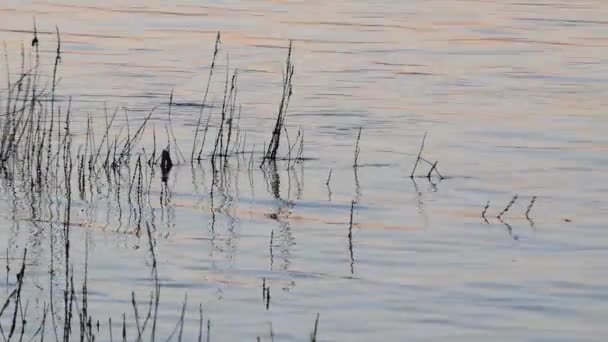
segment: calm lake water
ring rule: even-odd
[[[242,134],[246,134],[246,150],[260,152],[270,138],[281,94],[281,79],[290,38],[293,42],[294,90],[286,121],[292,143],[300,126],[304,131],[304,161],[290,168],[282,161],[270,178],[244,156],[231,158],[221,185],[211,200],[212,174],[209,163],[175,165],[165,189],[157,173],[151,183],[150,206],[145,217],[155,229],[161,286],[160,336],[169,336],[179,318],[185,294],[187,300],[184,340],[194,340],[198,333],[200,303],[211,324],[212,341],[267,340],[300,341],[308,339],[319,312],[319,341],[487,340],[532,341],[580,340],[601,341],[608,335],[608,226],[608,118],[608,4],[603,1],[364,1],[186,1],[37,1],[3,0],[0,4],[0,41],[4,41],[13,78],[20,69],[21,45],[30,46],[35,17],[47,86],[54,59],[56,24],[61,31],[63,55],[59,69],[58,102],[72,97],[76,134],[84,135],[89,114],[103,132],[104,108],[128,111],[132,129],[158,104],[150,122],[165,145],[169,96],[173,89],[172,125],[181,150],[189,157],[217,31],[221,31],[222,42],[208,103],[221,106],[226,66],[239,69],[238,88]],[[153,286],[146,238],[127,233],[133,224],[128,204],[107,199],[102,192],[90,198],[75,198],[72,255],[77,281],[83,280],[85,241],[89,242],[89,302],[102,331],[108,331],[108,317],[115,322],[114,337],[119,336],[123,312],[132,323],[131,291],[145,303]],[[5,189],[0,195],[0,251],[7,251],[12,275],[26,246],[29,252],[26,291],[32,320],[40,316],[44,301],[49,301],[49,230],[27,218],[28,203]],[[436,164],[445,179],[409,178],[425,132],[424,157]],[[353,169],[353,154],[359,127],[361,132],[359,168]],[[149,126],[140,145],[150,152],[153,135]],[[496,217],[516,194],[518,199],[500,221]],[[0,285],[8,292],[15,285],[14,275]],[[219,119],[219,109],[212,109],[212,132]],[[351,240],[349,229],[351,202],[355,201]],[[2,74],[2,104],[6,94],[4,61]],[[127,125],[123,114],[116,117],[118,127]],[[263,286],[270,288],[270,301],[262,297]],[[417,173],[424,176],[430,168],[422,163]],[[488,201],[487,222],[480,216]],[[534,195],[536,199],[526,219],[526,210]]]

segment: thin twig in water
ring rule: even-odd
[[[211,336],[210,331],[211,327],[211,323],[210,320],[207,320],[207,336],[206,341],[208,342],[212,341],[210,339]]]
[[[425,132],[420,149],[413,169],[410,177],[413,178],[414,178],[415,172],[418,164],[421,158],[422,153],[424,148],[425,140],[426,140],[427,132]]]
[[[529,220],[531,220],[530,219],[529,215],[532,208],[535,203],[537,196],[533,196],[529,204],[525,213],[526,218]]]
[[[438,163],[438,161],[435,161],[432,166],[427,175],[427,177],[430,181],[431,177],[431,175],[433,171],[434,170],[435,170]]]
[[[330,169],[326,183],[326,185],[328,192],[328,200],[331,201],[332,193],[330,185],[331,177],[332,177],[333,169]]]
[[[518,199],[518,195],[515,195],[509,203],[503,210],[503,211],[496,216],[496,218],[500,219],[503,215],[509,211],[512,206],[516,201]]]
[[[197,140],[203,113],[203,111],[206,105],[206,102],[215,64],[217,55],[219,51],[219,46],[221,42],[221,37],[220,32],[218,32],[216,38],[214,51],[212,60],[207,81],[207,83],[197,123],[195,133],[191,154],[191,164],[194,160],[194,156],[197,146]],[[206,126],[208,129],[208,121]],[[201,146],[201,152],[203,147]],[[199,158],[200,160],[200,153]],[[204,140],[203,143],[204,146]]]
[[[180,161],[180,156],[182,161],[186,161],[180,149],[175,136],[173,129],[171,117],[173,100],[174,92],[173,88],[170,95],[170,97],[168,113],[169,126],[177,154],[178,158],[178,164]]]
[[[532,208],[537,198],[537,196],[533,196],[528,206],[525,214],[526,218],[530,224],[531,228],[535,228],[535,224],[531,217],[529,215]]]
[[[108,320],[108,327],[110,339],[110,342],[113,342],[113,338],[112,321],[110,317]]]
[[[132,304],[134,312],[134,316],[137,329],[138,336],[137,339],[138,342],[142,340],[142,330],[140,324],[138,309],[134,291],[132,291]]]
[[[489,207],[490,201],[487,201],[487,203],[482,212],[481,216],[484,220],[486,223],[490,223],[489,222],[486,217],[486,215],[485,217],[487,211]]]
[[[358,162],[360,151],[360,141],[361,137],[362,127],[360,127],[358,131],[358,132],[355,149],[354,154],[354,160],[353,167],[357,168],[358,166]]]
[[[317,340],[318,327],[319,319],[319,314],[318,312],[315,321],[313,333],[311,335],[311,342],[316,342]]]
[[[178,338],[178,342],[180,342],[182,341],[184,322],[185,314],[187,303],[188,298],[186,293],[183,306],[180,319],[180,328]]]

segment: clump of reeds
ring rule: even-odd
[[[99,321],[93,318],[89,304],[88,265],[88,244],[86,248],[84,280],[80,291],[74,280],[75,269],[72,265],[72,230],[76,221],[74,203],[79,201],[92,206],[94,194],[102,192],[99,185],[105,176],[109,201],[116,199],[120,222],[122,215],[122,202],[128,201],[129,223],[135,223],[134,235],[139,237],[145,222],[152,265],[152,277],[155,283],[147,307],[142,311],[134,292],[131,299],[135,320],[136,333],[128,332],[126,318],[123,313],[121,337],[126,340],[128,334],[142,342],[147,334],[152,342],[157,338],[157,320],[161,288],[158,279],[157,264],[152,232],[144,213],[145,198],[149,198],[151,180],[156,167],[160,167],[163,184],[161,195],[161,206],[166,206],[169,200],[167,180],[168,174],[174,164],[169,150],[172,145],[177,164],[186,162],[173,129],[172,117],[174,104],[174,91],[170,95],[168,109],[167,146],[158,156],[156,149],[156,130],[153,126],[154,147],[150,156],[139,144],[157,107],[153,107],[138,126],[132,126],[129,109],[124,111],[125,124],[120,128],[115,127],[118,109],[110,115],[104,107],[105,125],[102,134],[97,134],[93,117],[87,114],[84,133],[73,129],[73,122],[82,116],[73,114],[71,97],[67,102],[57,95],[62,51],[60,30],[56,28],[56,46],[51,85],[42,87],[38,32],[35,26],[29,61],[23,48],[21,69],[16,81],[7,73],[7,100],[2,102],[4,114],[0,115],[0,168],[3,178],[10,180],[13,187],[17,187],[16,180],[22,181],[32,204],[30,220],[50,223],[51,234],[49,303],[43,305],[42,321],[31,339],[45,337],[45,326],[50,320],[55,339],[66,341],[74,339],[93,341],[101,337]],[[289,102],[292,95],[292,82],[294,67],[291,60],[292,46],[290,41],[283,83],[282,96],[270,144],[264,148],[264,162],[272,162],[271,183],[272,192],[276,198],[280,198],[280,186],[275,160],[286,159],[290,168],[292,161],[303,161],[304,129],[299,127],[295,141],[291,142],[285,123]],[[244,152],[246,148],[246,133],[242,138],[239,125],[241,112],[237,99],[238,72],[234,70],[231,80],[227,66],[221,117],[211,160]],[[22,293],[26,261],[25,251],[22,266],[17,276],[17,286],[7,299],[0,311],[0,317],[13,307],[8,340],[18,337],[21,341],[27,329],[27,303],[23,306]],[[189,161],[201,160],[211,113],[204,128],[200,128],[221,40],[218,32],[213,57]],[[42,217],[40,204],[44,195],[55,195],[47,202],[52,202],[56,216]],[[172,336],[182,340],[187,300],[185,296],[180,317]],[[62,300],[57,304],[53,293],[56,281],[63,280]],[[59,228],[61,265],[56,265],[55,229]],[[287,139],[287,152],[283,158],[278,157],[282,131]],[[226,188],[225,168],[218,179],[214,173],[213,181]],[[199,342],[203,337],[202,305],[200,309]],[[265,306],[270,307],[270,286],[265,289]],[[319,319],[317,314],[312,340],[316,340]],[[248,170],[253,170],[253,154],[256,147],[252,147]],[[207,342],[210,338],[211,321],[207,319]],[[109,317],[109,337],[113,340],[112,321]],[[348,240],[352,239],[352,207]],[[273,231],[270,244],[271,264],[273,256]],[[72,190],[78,190],[79,198],[72,197]],[[11,270],[7,263],[7,277]],[[352,260],[352,241],[350,247]]]
[[[519,195],[515,194],[512,198],[502,211],[499,212],[496,216],[497,219],[501,220],[504,215],[508,213],[519,198]],[[531,211],[538,198],[536,195],[531,197],[530,201],[527,206],[524,214],[525,218],[529,221],[532,226],[534,226],[534,223],[530,216]],[[487,211],[489,207],[489,201],[488,201],[482,212],[481,216],[487,224],[488,222],[486,215]]]

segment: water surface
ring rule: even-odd
[[[55,51],[55,24],[61,32],[63,50],[58,93],[62,102],[72,97],[77,134],[84,134],[89,113],[102,128],[105,108],[128,110],[132,122],[139,122],[153,106],[162,105],[151,119],[164,142],[169,94],[174,90],[173,126],[182,150],[189,155],[217,30],[222,32],[220,59],[209,103],[221,104],[225,66],[239,69],[240,126],[247,135],[248,150],[269,141],[281,91],[281,76],[289,39],[293,40],[294,91],[286,123],[293,140],[299,127],[305,129],[305,161],[290,168],[281,162],[273,176],[280,181],[277,193],[259,169],[249,170],[247,157],[231,159],[226,183],[214,200],[215,222],[211,230],[210,190],[212,174],[209,163],[176,165],[169,178],[170,203],[162,204],[160,175],[153,180],[148,219],[155,225],[162,289],[161,331],[168,335],[179,317],[184,295],[188,294],[186,333],[192,340],[198,332],[198,303],[202,303],[215,340],[269,340],[270,324],[277,340],[306,340],[320,312],[319,339],[325,341],[384,340],[599,340],[608,333],[604,320],[608,312],[608,236],[606,229],[608,181],[608,125],[604,111],[608,103],[608,7],[603,1],[379,1],[215,1],[206,5],[193,1],[156,2],[152,1],[3,1],[0,7],[0,40],[5,42],[12,73],[19,70],[21,44],[29,45],[35,16],[47,83]],[[72,229],[75,268],[83,270],[85,241],[90,241],[89,280],[91,308],[107,330],[107,316],[119,321],[123,311],[132,316],[131,291],[146,299],[151,285],[146,239],[125,233],[132,222],[99,194],[97,200],[77,199],[74,209],[82,223]],[[1,194],[0,247],[15,265],[25,246],[31,254],[27,289],[31,312],[37,312],[48,297],[49,244],[45,228],[26,220],[27,203],[15,201],[15,195],[6,190]],[[409,179],[425,131],[425,158],[436,162],[446,180]],[[362,127],[360,167],[353,172],[353,154],[358,127]],[[494,218],[516,194],[519,198],[501,221]],[[348,238],[350,205],[356,201],[351,242]],[[263,282],[272,289],[268,308],[261,295]],[[524,214],[533,195],[538,197],[527,220]],[[152,138],[148,131],[141,144],[149,151]],[[480,216],[489,200],[488,224]],[[325,182],[333,169],[329,189]],[[272,256],[268,245],[273,234]]]

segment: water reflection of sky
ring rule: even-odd
[[[61,28],[64,51],[59,95],[74,95],[74,107],[102,118],[104,105],[143,110],[167,101],[172,88],[181,104],[200,102],[217,29],[222,32],[223,47],[218,80],[224,77],[225,53],[229,53],[230,65],[241,69],[239,96],[244,108],[242,123],[251,142],[261,146],[267,137],[280,95],[280,75],[289,38],[294,40],[296,72],[288,125],[295,130],[302,124],[306,133],[306,155],[317,159],[307,163],[303,176],[281,171],[282,193],[295,198],[296,177],[305,184],[301,200],[296,200],[290,220],[274,221],[266,215],[277,206],[259,173],[250,194],[248,174],[237,171],[241,201],[219,225],[219,239],[209,243],[204,195],[193,196],[190,169],[176,169],[173,192],[176,214],[172,236],[159,244],[167,284],[168,318],[175,318],[185,289],[205,304],[218,326],[218,335],[240,339],[262,335],[260,326],[271,319],[286,339],[308,335],[316,311],[321,311],[322,330],[329,339],[348,340],[382,331],[395,340],[405,334],[414,337],[479,336],[596,338],[604,328],[598,318],[608,313],[606,274],[602,272],[608,238],[602,229],[606,212],[608,127],[603,111],[608,103],[607,22],[608,7],[603,3],[468,1],[384,1],[371,5],[366,1],[223,1],[204,6],[193,1],[161,2],[5,1],[0,6],[0,40],[6,42],[11,68],[18,69],[20,46],[31,39],[32,17],[36,17],[45,68],[49,69],[54,47],[54,24]],[[147,290],[144,256],[131,251],[136,242],[127,237],[95,232],[97,303],[104,304],[103,314],[118,312],[132,289]],[[354,275],[350,274],[346,240],[349,203],[356,194],[351,160],[357,128],[362,126],[362,164],[357,175],[361,200],[354,232]],[[451,178],[434,185],[421,178],[414,185],[408,176],[423,133],[429,130],[425,153]],[[198,108],[185,105],[174,108],[178,137],[188,146]],[[273,312],[266,313],[255,295],[262,277],[275,281]],[[522,197],[506,220],[512,230],[494,218],[516,193]],[[277,234],[276,271],[268,271],[268,241],[271,229]],[[531,197],[537,194],[533,228],[522,215]],[[490,204],[490,225],[483,224],[479,216],[487,200]],[[209,98],[217,103],[221,98],[222,84],[218,81]],[[332,167],[331,202],[324,181]],[[236,310],[243,329],[230,330]],[[127,288],[114,289],[116,278],[123,278]],[[165,122],[161,115],[154,121],[160,128]],[[226,228],[236,223],[234,233]]]

